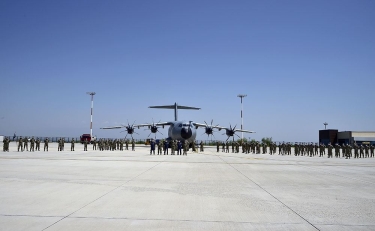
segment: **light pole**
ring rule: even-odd
[[[90,136],[92,139],[92,126],[93,110],[93,98],[96,93],[94,92],[87,92],[85,93],[91,95],[91,113],[90,128]]]
[[[326,122],[322,124],[326,125],[325,126],[325,130],[326,130],[326,126],[329,124]]]
[[[243,130],[243,106],[242,101],[243,103],[243,98],[247,96],[248,95],[242,94],[240,94],[236,96],[241,98],[241,130]],[[241,132],[241,140],[243,140],[243,132]]]

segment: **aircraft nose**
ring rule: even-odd
[[[185,139],[189,139],[192,135],[192,132],[190,128],[182,128],[181,131],[181,137]]]

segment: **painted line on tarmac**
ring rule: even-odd
[[[124,183],[119,186],[118,186],[111,190],[99,197],[85,205],[78,209],[66,216],[65,216],[59,220],[50,225],[42,230],[43,231],[53,226],[63,220],[67,218],[73,214],[86,207],[102,198],[116,190],[120,188],[129,182],[132,181],[138,177],[149,171],[155,167],[162,163],[163,162],[160,162],[155,165],[151,167],[143,172],[132,178],[128,180]]]
[[[226,163],[235,170],[243,176],[259,187],[261,189],[272,197],[287,208],[298,216],[310,225],[315,228],[315,229],[320,231],[320,229],[318,228],[301,215],[295,211],[290,207],[288,206],[279,199],[269,192],[264,188],[260,185],[244,174],[236,168],[232,166],[232,165],[228,163],[219,156],[216,157],[218,157],[224,162]]]

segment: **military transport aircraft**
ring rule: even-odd
[[[174,109],[175,121],[153,123],[151,124],[134,124],[135,122],[131,125],[128,122],[128,125],[115,126],[111,127],[104,127],[100,129],[118,129],[125,128],[127,133],[132,136],[133,132],[134,133],[138,134],[135,132],[135,128],[147,127],[151,132],[149,136],[153,133],[156,137],[156,133],[159,132],[158,129],[160,127],[169,126],[168,134],[168,138],[176,140],[187,140],[190,142],[195,140],[197,133],[198,127],[205,127],[205,134],[209,135],[213,135],[214,129],[220,131],[224,129],[226,130],[227,140],[232,136],[234,141],[234,135],[239,136],[234,133],[238,132],[253,133],[255,132],[246,130],[236,129],[236,126],[224,127],[217,125],[213,125],[213,119],[210,125],[205,122],[204,123],[198,123],[191,121],[178,121],[178,109],[182,109],[199,110],[200,108],[193,107],[187,106],[181,106],[176,103],[174,105],[156,106],[149,106],[149,108],[168,109]]]

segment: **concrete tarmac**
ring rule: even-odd
[[[57,144],[50,144],[49,152],[16,152],[16,143],[12,141],[9,152],[0,152],[0,230],[52,231],[61,230],[221,230],[341,230],[375,230],[375,158],[353,159],[318,157],[269,155],[269,154],[242,154],[216,152],[216,147],[206,148],[204,153],[190,153],[186,156],[172,155],[149,155],[149,147],[137,146],[135,151],[92,151],[91,144],[87,152],[83,152],[83,145],[77,143],[74,152],[70,151],[70,144],[66,144],[65,149],[69,151],[57,152]]]

